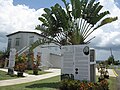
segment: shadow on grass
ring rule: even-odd
[[[59,82],[54,82],[56,83],[51,82],[49,83],[43,83],[33,84],[25,87],[28,88],[44,88],[42,87],[51,88],[59,88]]]

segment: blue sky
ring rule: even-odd
[[[58,3],[63,6],[63,4],[62,0],[14,0],[13,4],[15,5],[20,4],[25,4],[25,5],[30,7],[31,8],[37,9],[42,8],[50,7],[56,4],[57,3]]]
[[[25,4],[25,5],[30,7],[28,8],[33,8],[37,10],[37,9],[42,8],[50,7],[56,4],[57,3],[58,3],[63,6],[63,4],[62,0],[13,0],[14,2],[13,3],[14,5],[21,4]],[[116,3],[119,8],[120,6],[120,0],[114,0]],[[70,0],[66,0],[68,1]]]

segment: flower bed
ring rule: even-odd
[[[61,81],[60,86],[60,90],[109,90],[108,84],[109,85],[107,81],[108,80],[102,80],[101,82],[97,83],[90,82],[84,81],[81,82],[77,80],[75,80],[65,79]]]

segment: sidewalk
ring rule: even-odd
[[[41,80],[49,78],[60,75],[61,74],[61,70],[59,69],[51,69],[47,70],[44,70],[52,73],[49,73],[41,75],[33,75],[25,74],[24,72],[24,76],[26,76],[26,77],[14,79],[6,80],[0,80],[0,86],[5,86],[19,84],[31,82],[39,80]],[[109,75],[111,77],[117,77],[114,72],[113,69],[108,69]],[[8,72],[7,71],[7,69],[0,69],[0,70]],[[99,75],[97,68],[96,70],[96,75]],[[15,74],[17,73],[16,71]]]
[[[26,77],[14,79],[10,80],[12,79],[8,80],[1,80],[0,82],[0,86],[5,86],[19,84],[26,83],[35,81],[49,78],[60,75],[61,73],[60,74],[61,70],[59,69],[50,69],[45,71],[53,72],[51,73],[40,75],[35,75],[37,76],[33,75],[30,75],[26,74]],[[0,69],[0,70],[7,71],[4,69]]]
[[[8,72],[8,69],[0,68],[1,72],[2,71]],[[23,72],[23,76],[28,76],[30,74],[24,73]],[[18,72],[14,71],[14,74],[17,75],[17,73]]]

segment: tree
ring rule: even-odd
[[[68,21],[69,17],[68,18],[67,14],[63,8],[58,4],[55,4],[57,5],[51,7],[51,9],[47,8],[44,9],[45,13],[46,14],[42,14],[42,17],[39,17],[39,19],[42,23],[42,25],[38,25],[36,28],[36,29],[41,31],[43,35],[47,36],[49,39],[54,40],[59,43],[61,44],[65,44],[62,42],[65,42],[65,35],[66,37],[65,32],[70,27],[66,25],[68,25]]]
[[[0,58],[4,53],[5,52],[0,51]]]
[[[0,59],[5,59],[7,57],[8,59],[9,55],[9,51],[5,50],[6,51],[0,51]]]
[[[114,56],[113,55],[109,57],[107,61],[109,65],[114,64]]]
[[[92,33],[100,27],[107,24],[117,20],[119,18],[115,17],[108,17],[107,15],[111,13],[108,11],[101,12],[101,10],[103,7],[104,6],[100,5],[100,2],[95,2],[95,0],[70,0],[70,3],[67,3],[66,0],[62,0],[65,6],[65,8],[63,8],[58,4],[56,4],[50,8],[44,8],[45,14],[41,14],[43,15],[38,19],[42,22],[42,25],[40,25],[36,26],[36,29],[41,31],[43,35],[45,35],[52,40],[54,40],[62,45],[70,44],[74,45],[79,44],[84,44],[89,42],[85,40],[92,34]]]
[[[120,64],[119,60],[115,61],[114,60],[114,65],[120,65]]]

